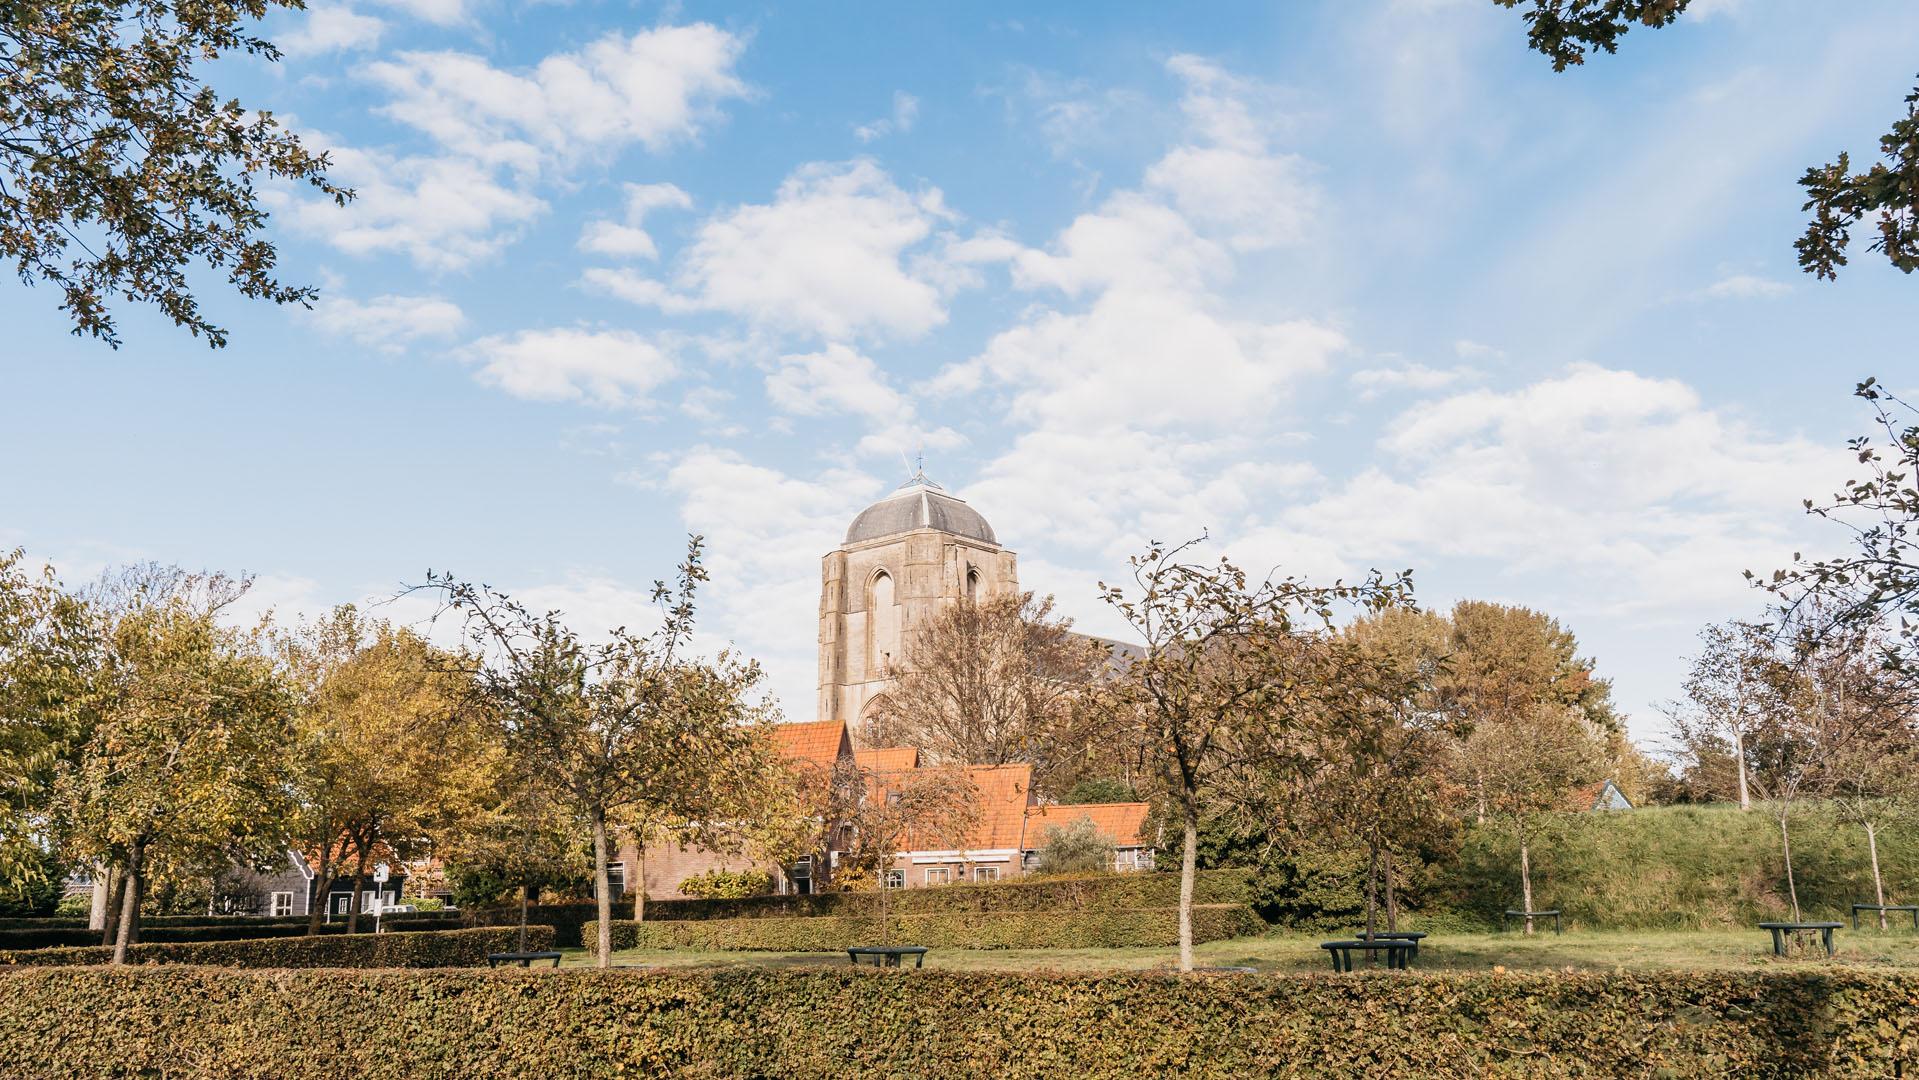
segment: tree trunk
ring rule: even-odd
[[[1876,846],[1876,826],[1872,821],[1866,821],[1865,826],[1867,832],[1871,864],[1875,887],[1875,902],[1880,908],[1878,915],[1878,926],[1883,933],[1887,928],[1887,917],[1884,909],[1885,899],[1883,884]]]
[[[517,943],[516,950],[523,953],[527,951],[527,936],[529,895],[531,887],[523,882],[521,892]]]
[[[1372,940],[1376,930],[1376,909],[1377,883],[1379,863],[1379,850],[1376,844],[1369,844],[1369,861],[1366,879],[1365,898],[1365,931],[1364,935],[1367,940]]]
[[[633,918],[636,923],[643,922],[645,917],[646,887],[646,848],[643,839],[636,837],[636,865],[635,869]]]
[[[331,845],[323,847],[313,885],[317,888],[318,904],[310,901],[306,936],[316,936],[319,932],[325,917],[327,900],[336,876],[333,872]]]
[[[1526,839],[1522,838],[1520,842],[1520,863],[1522,883],[1522,908],[1527,913],[1524,918],[1524,934],[1530,936],[1534,931],[1533,917],[1529,914],[1534,910],[1532,884],[1530,874],[1529,845]]]
[[[1736,725],[1734,731],[1735,754],[1737,767],[1738,797],[1739,806],[1742,811],[1750,810],[1750,797],[1749,793],[1746,760],[1743,748],[1743,731]]]
[[[1797,922],[1802,920],[1796,893],[1796,886],[1793,873],[1788,825],[1788,813],[1782,810],[1779,818],[1782,836],[1782,849],[1785,865],[1786,877],[1792,909],[1792,921]]]
[[[608,839],[604,812],[596,808],[592,813],[592,830],[595,866],[595,889],[597,908],[596,943],[596,967],[610,968],[612,902],[608,869]]]
[[[115,965],[125,965],[127,948],[133,941],[139,914],[140,891],[139,886],[143,870],[144,841],[135,841],[130,851],[126,873],[125,894],[115,937],[111,963]]]
[[[348,906],[349,914],[346,932],[349,936],[357,932],[357,926],[365,884],[367,867],[371,854],[371,841],[357,844],[357,858],[352,895]]]
[[[1393,855],[1389,846],[1383,853],[1383,871],[1385,910],[1388,932],[1397,932],[1397,911]]]
[[[89,929],[102,931],[102,944],[108,944],[112,937],[112,927],[116,924],[119,895],[115,887],[119,879],[112,867],[103,865],[96,868],[93,894],[89,917]]]
[[[1190,796],[1184,800],[1183,842],[1178,917],[1179,967],[1182,972],[1190,972],[1194,966],[1192,920],[1192,914],[1196,877],[1198,813],[1197,802]]]

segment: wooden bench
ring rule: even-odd
[[[857,966],[865,959],[869,959],[873,966],[899,968],[903,966],[903,958],[910,956],[915,959],[915,968],[923,967],[923,959],[929,948],[917,946],[885,946],[881,947],[852,947],[847,950],[852,964]]]
[[[1861,911],[1872,911],[1881,913],[1900,912],[1906,912],[1912,915],[1914,929],[1919,932],[1919,905],[1885,905],[1857,903],[1851,905],[1852,917],[1852,928],[1856,931],[1859,927],[1859,915]]]
[[[1509,928],[1510,920],[1517,918],[1523,920],[1549,918],[1553,919],[1555,935],[1563,935],[1562,914],[1559,909],[1553,909],[1530,911],[1515,909],[1506,909],[1502,917],[1502,931]]]
[[[1355,936],[1362,940],[1401,940],[1410,942],[1412,946],[1410,958],[1416,960],[1419,954],[1420,943],[1428,934],[1424,932],[1379,931],[1369,934],[1362,931]]]
[[[1820,933],[1823,946],[1829,958],[1835,954],[1834,931],[1844,926],[1842,922],[1760,922],[1758,927],[1771,931],[1774,956],[1787,956],[1785,941],[1786,935],[1816,931]]]
[[[563,954],[557,951],[533,951],[531,952],[512,952],[487,954],[487,961],[490,968],[497,967],[503,964],[517,964],[524,968],[529,968],[534,961],[551,960],[554,967],[558,969]]]
[[[1416,949],[1416,942],[1401,940],[1360,940],[1356,939],[1324,942],[1319,946],[1330,953],[1335,972],[1351,972],[1353,968],[1353,952],[1364,952],[1369,955],[1381,952],[1385,954],[1388,967],[1394,969],[1406,969],[1409,959]]]

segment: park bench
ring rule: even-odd
[[[1835,955],[1834,931],[1844,926],[1839,922],[1760,922],[1758,927],[1771,931],[1774,956],[1786,956],[1786,935],[1818,931],[1820,933],[1823,946],[1829,957]]]
[[[1560,909],[1553,909],[1529,911],[1514,909],[1506,909],[1502,916],[1502,930],[1508,929],[1511,919],[1542,919],[1550,916],[1554,924],[1555,935],[1563,935],[1562,914]]]
[[[1319,946],[1330,953],[1335,972],[1351,972],[1353,968],[1353,953],[1364,952],[1369,955],[1384,952],[1388,968],[1405,969],[1411,955],[1416,951],[1417,942],[1394,939],[1359,940],[1325,941]]]
[[[529,952],[517,952],[491,953],[486,956],[489,968],[497,967],[503,964],[511,965],[516,963],[523,968],[530,968],[534,961],[551,960],[555,968],[559,967],[562,954],[557,951],[533,951]]]
[[[882,946],[878,947],[852,947],[847,950],[851,961],[854,966],[860,965],[864,958],[875,966],[898,968],[903,967],[903,958],[910,956],[914,958],[916,968],[923,967],[923,960],[928,948],[919,946]]]
[[[1401,940],[1410,942],[1412,946],[1410,959],[1416,960],[1419,954],[1420,942],[1428,935],[1424,932],[1379,931],[1372,933],[1359,932],[1356,936],[1362,940],[1375,940],[1379,941],[1394,940]]]
[[[1919,931],[1919,905],[1885,905],[1857,903],[1851,905],[1852,917],[1852,928],[1856,931],[1859,927],[1859,915],[1861,911],[1871,911],[1883,913],[1900,912],[1906,912],[1912,914],[1914,930]]]

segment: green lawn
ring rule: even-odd
[[[1437,934],[1423,942],[1416,969],[1482,971],[1491,969],[1596,971],[1678,969],[1758,969],[1832,963],[1866,967],[1919,968],[1919,933],[1840,930],[1837,937],[1838,958],[1829,962],[1816,949],[1784,960],[1771,957],[1769,936],[1756,928],[1750,931],[1631,931],[1577,932],[1558,937],[1548,933],[1528,939],[1517,934]],[[1176,950],[1168,948],[1054,950],[981,950],[935,949],[926,956],[926,967],[962,970],[1096,971],[1169,969],[1176,966]],[[1328,971],[1331,963],[1317,944],[1336,935],[1288,932],[1205,944],[1195,949],[1201,965],[1253,967],[1262,972]],[[626,967],[695,968],[845,966],[846,954],[632,950],[614,954],[615,964]],[[565,950],[564,966],[590,966],[593,956],[584,949]]]

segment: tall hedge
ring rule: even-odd
[[[140,942],[194,942],[296,937],[307,935],[307,925],[304,920],[295,925],[262,920],[250,922],[203,925],[180,924],[148,926],[143,920],[140,930]],[[0,929],[0,951],[51,947],[99,945],[102,931],[81,928]],[[443,920],[428,921],[387,919],[380,928],[387,932],[427,931],[457,928],[458,922]],[[344,920],[318,927],[319,934],[340,934],[347,930]],[[361,925],[362,931],[370,933],[375,928],[372,919],[365,919]]]
[[[402,967],[472,967],[485,965],[487,953],[513,951],[517,949],[517,929],[486,928],[406,933],[339,935],[311,938],[287,938],[185,943],[142,943],[128,947],[128,963],[209,965],[232,968]],[[0,967],[99,965],[109,963],[113,950],[107,946],[0,951]],[[532,949],[551,949],[553,937],[549,927],[528,927],[528,946]]]
[[[1037,880],[1014,879],[990,884],[965,884],[896,890],[886,899],[889,912],[900,915],[975,912],[1136,910],[1176,906],[1178,898],[1179,876],[1168,873],[1139,872]],[[648,900],[647,920],[681,921],[719,919],[821,917],[878,917],[882,900],[875,891],[702,900],[688,899]],[[579,946],[583,924],[597,920],[597,906],[590,903],[530,905],[528,921],[556,927],[562,945]],[[1250,873],[1241,869],[1202,871],[1196,879],[1196,904],[1242,904],[1248,902]],[[520,914],[517,905],[468,911],[467,922],[472,925],[516,925]],[[630,899],[615,905],[615,911],[631,911]]]
[[[1919,1052],[1919,978],[1909,973],[1837,971],[1528,975],[1394,973],[1356,976],[1037,975],[919,971],[735,969],[716,973],[569,970],[492,972],[129,970],[95,969],[0,970],[0,1056],[12,1078],[155,1075],[180,1078],[380,1075],[403,1053],[407,1073],[423,1077],[672,1075],[696,1078],[787,1075],[1131,1078],[1145,1076],[1663,1077],[1887,1077],[1906,1071]]]
[[[613,948],[832,952],[885,941],[947,948],[982,949],[1159,947],[1177,944],[1177,909],[1129,911],[958,912],[892,916],[890,933],[882,934],[880,918],[839,916],[634,922],[629,920],[612,923]],[[1194,909],[1194,940],[1200,942],[1257,934],[1266,926],[1246,905],[1206,905]],[[595,938],[597,922],[588,922],[583,931],[588,940]]]
[[[1685,929],[1742,926],[1790,914],[1777,820],[1767,804],[1742,813],[1733,806],[1672,806],[1622,812],[1560,816],[1533,846],[1531,856],[1536,904],[1561,908],[1576,926],[1634,929]],[[1802,912],[1806,918],[1845,919],[1851,903],[1871,900],[1872,882],[1864,828],[1840,819],[1828,806],[1804,804],[1792,816],[1794,871]],[[1444,886],[1455,909],[1496,923],[1499,911],[1518,904],[1517,848],[1497,830],[1475,828],[1468,832],[1456,863],[1444,871]],[[1888,828],[1879,832],[1879,854],[1890,903],[1919,903],[1919,830]]]

